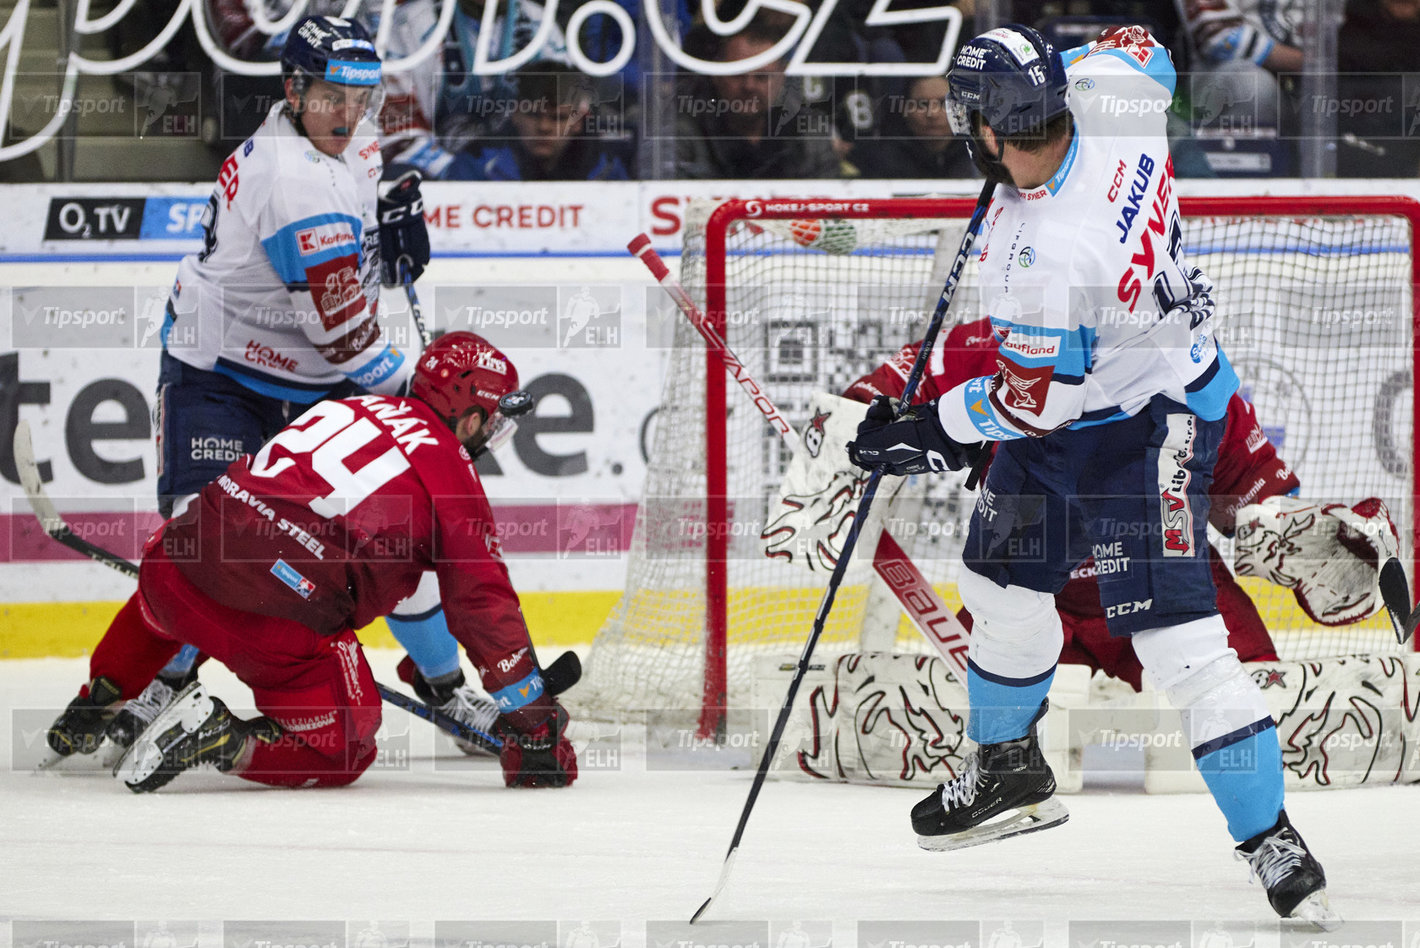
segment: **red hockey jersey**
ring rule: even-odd
[[[526,626],[500,550],[500,541],[492,510],[468,453],[428,406],[416,399],[370,395],[318,403],[253,455],[241,458],[204,489],[188,511],[168,524],[161,542],[189,580],[212,599],[236,609],[293,620],[327,634],[367,625],[413,592],[425,570],[435,570],[450,631],[467,650],[490,694],[523,681],[534,671]]]

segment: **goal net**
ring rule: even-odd
[[[1410,561],[1414,545],[1412,425],[1416,264],[1412,237],[1420,206],[1403,198],[1181,198],[1186,256],[1214,280],[1221,327],[1218,334],[1270,439],[1299,475],[1303,499],[1355,502],[1370,495],[1385,499],[1401,533],[1403,556]],[[697,712],[703,734],[719,725],[724,708],[747,708],[753,665],[765,655],[795,659],[810,630],[827,576],[765,558],[758,538],[788,460],[788,450],[683,317],[668,305],[662,317],[676,324],[623,596],[592,645],[576,703],[584,713],[607,717],[640,710]],[[797,428],[802,428],[813,392],[839,392],[924,332],[975,202],[964,199],[766,201],[692,204],[687,216],[680,279],[752,375]],[[894,537],[953,608],[960,550],[975,494],[964,491],[961,476],[914,477],[900,493],[891,520]],[[836,599],[816,659],[858,649],[870,629],[877,647],[926,652],[926,643],[877,584],[861,549]],[[1399,648],[1384,615],[1334,630],[1310,623],[1287,589],[1243,578],[1285,660]],[[945,326],[983,317],[973,253]],[[1213,537],[1229,562],[1229,543]]]

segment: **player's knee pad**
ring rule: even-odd
[[[1228,632],[1220,615],[1214,615],[1184,623],[1137,632],[1131,639],[1136,655],[1153,685],[1160,691],[1168,692],[1201,669],[1224,657],[1237,658],[1228,643]]]
[[[1227,642],[1227,632],[1218,616],[1168,628],[1151,630],[1134,635],[1135,652],[1153,681],[1180,713],[1186,737],[1196,752],[1232,735],[1255,731],[1271,725],[1272,719],[1263,696]]]
[[[1035,676],[1052,669],[1058,660],[1063,644],[1063,627],[1052,595],[1013,585],[1002,587],[966,568],[958,582],[958,590],[974,621],[968,654],[975,664],[994,673],[1014,677]]]

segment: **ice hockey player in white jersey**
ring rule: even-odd
[[[1139,26],[1109,31],[1093,44],[1059,54],[1031,28],[1006,25],[963,45],[949,74],[948,116],[995,188],[980,268],[981,297],[1000,342],[995,374],[968,380],[893,422],[891,405],[876,399],[848,452],[857,465],[901,475],[962,468],[979,441],[1000,441],[969,525],[959,592],[976,620],[969,648],[969,735],[979,746],[959,776],[916,805],[911,820],[924,849],[950,849],[1055,826],[1067,818],[1035,735],[1064,639],[1053,599],[1077,564],[1093,554],[1109,634],[1129,637],[1145,672],[1181,713],[1193,756],[1235,840],[1279,915],[1331,924],[1324,874],[1284,812],[1279,742],[1265,700],[1231,648],[1217,607],[1207,551],[1208,489],[1236,376],[1215,340],[1211,284],[1186,258],[1164,125],[1176,78],[1167,50]]]
[[[402,395],[419,354],[394,346],[377,320],[380,288],[417,279],[431,256],[416,171],[410,169],[385,181],[375,120],[382,99],[381,62],[368,32],[354,21],[322,16],[304,18],[290,31],[281,57],[285,99],[273,107],[261,127],[224,161],[204,217],[204,249],[181,260],[164,324],[158,399],[159,505],[164,517],[181,513],[189,499],[244,454],[252,454],[317,400],[365,392]],[[432,575],[390,618],[390,627],[414,660],[400,669],[425,701],[485,731],[497,712],[467,687]],[[108,735],[119,745],[127,745],[192,674],[196,652],[186,648],[116,720]]]

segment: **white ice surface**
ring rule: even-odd
[[[366,773],[353,787],[331,790],[271,790],[208,770],[185,774],[157,795],[137,796],[99,772],[27,773],[43,729],[87,675],[86,660],[0,661],[0,699],[6,712],[0,794],[0,919],[403,919],[416,942],[433,936],[436,920],[562,920],[613,920],[600,931],[619,930],[622,946],[670,944],[646,920],[684,920],[712,890],[753,774],[748,770],[688,769],[681,759],[626,750],[613,768],[587,769],[568,791],[505,790],[492,760],[470,766],[431,726],[386,706],[390,747],[408,749],[407,763]],[[918,791],[770,781],[759,798],[729,883],[708,918],[770,921],[781,932],[787,920],[810,920],[839,947],[857,944],[860,921],[914,919],[1043,921],[1047,944],[1073,947],[1068,920],[1239,919],[1278,936],[1262,892],[1235,858],[1222,821],[1206,795],[1148,796],[1127,780],[1064,799],[1073,816],[1063,827],[1008,842],[942,855],[917,850],[906,817]],[[1405,939],[1420,934],[1417,787],[1293,794],[1287,809],[1328,871],[1332,903],[1349,919],[1406,922]],[[249,693],[214,662],[202,679],[237,710],[249,707]],[[394,652],[371,652],[376,677],[393,683]],[[696,937],[716,945],[712,928]]]

